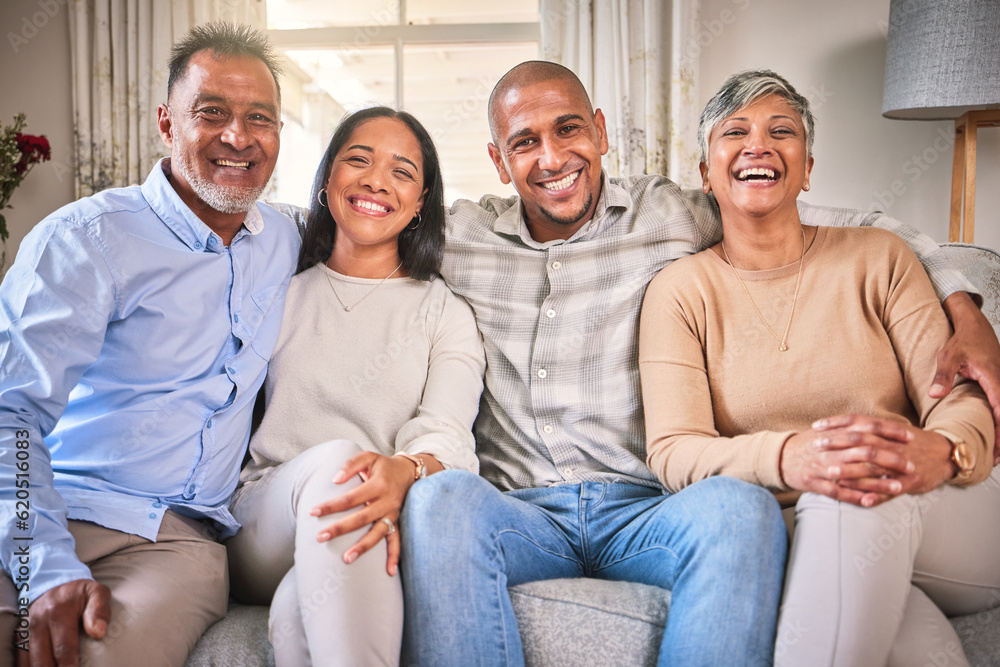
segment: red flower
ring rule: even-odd
[[[18,148],[21,153],[21,157],[15,168],[15,173],[19,175],[27,171],[30,166],[39,162],[51,160],[51,151],[49,142],[45,136],[36,136],[17,133],[15,136]]]

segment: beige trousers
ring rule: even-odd
[[[243,527],[227,543],[234,598],[244,603],[271,604],[269,630],[277,666],[304,667],[311,665],[375,666],[398,665],[402,638],[403,600],[399,578],[386,574],[387,549],[384,539],[348,566],[341,557],[368,530],[370,526],[323,543],[315,540],[320,529],[357,510],[320,517],[310,516],[311,507],[356,488],[361,481],[356,477],[338,486],[331,481],[347,460],[362,451],[347,439],[318,444],[237,490],[230,509]]]
[[[228,585],[225,548],[215,541],[211,531],[199,522],[168,510],[165,514],[155,543],[140,537],[81,521],[68,521],[69,530],[75,539],[77,556],[91,569],[93,577],[111,590],[111,619],[103,640],[93,640],[81,632],[81,666],[108,667],[182,667],[195,644],[206,629],[225,615],[228,601]],[[0,575],[0,637],[13,637],[17,613],[16,589],[8,577]],[[6,642],[0,654],[0,666],[16,664],[14,654]]]
[[[969,489],[946,485],[928,494],[901,497],[871,509],[838,502],[817,494],[803,494],[795,509],[795,526],[779,620],[775,657],[776,666],[845,666],[956,667],[968,665],[958,636],[946,617],[981,612],[1000,613],[1000,467],[985,481]]]

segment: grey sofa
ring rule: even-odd
[[[564,579],[523,584],[510,589],[514,609],[522,635],[527,665],[560,666],[655,665],[659,642],[668,616],[670,592],[646,585],[585,579]],[[267,607],[245,606],[233,603],[227,616],[209,629],[196,646],[187,663],[188,667],[273,665],[273,655],[267,637]],[[949,244],[944,247],[951,258],[983,292],[985,299],[983,311],[1000,334],[1000,255],[989,249],[959,244]],[[998,598],[994,610],[952,619],[972,667],[1000,665],[1000,602]],[[948,656],[929,656],[926,664],[939,666],[955,664]]]

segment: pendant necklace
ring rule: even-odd
[[[402,265],[402,260],[394,270],[360,298],[351,305],[345,304],[337,292],[332,276],[328,273],[326,274],[331,288],[337,300],[346,312],[349,312],[370,296],[389,279],[398,272]]]
[[[802,276],[803,260],[806,247],[804,228],[799,227],[802,237],[802,250],[799,260],[798,272],[795,289],[788,318],[783,336],[779,337],[765,319],[751,295],[745,283],[740,276],[737,270],[730,259],[726,250],[724,240],[721,243],[724,255],[732,270],[742,286],[754,310],[761,321],[774,338],[779,341],[779,350],[783,352],[789,350],[786,343],[794,312]]]

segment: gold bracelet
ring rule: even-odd
[[[414,481],[416,481],[426,477],[426,465],[423,460],[416,456],[403,452],[398,452],[393,456],[400,456],[415,464]]]

